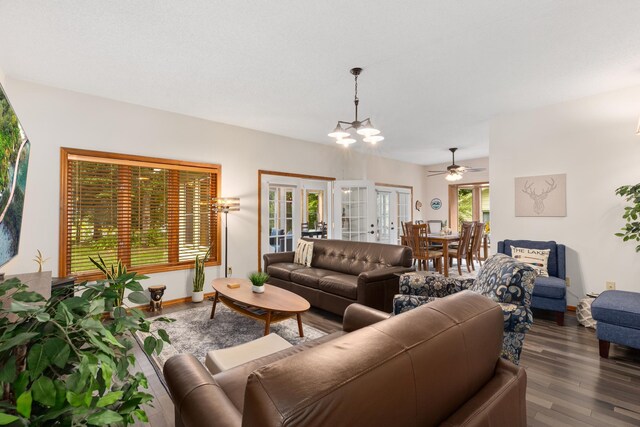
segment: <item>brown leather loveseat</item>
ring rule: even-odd
[[[314,243],[311,267],[293,263],[295,252],[283,252],[264,255],[264,271],[270,275],[269,283],[291,291],[307,299],[312,305],[342,316],[347,306],[355,302],[391,313],[393,297],[399,292],[399,274],[412,270],[412,250],[405,246],[339,240],[317,239],[304,239]]]
[[[173,356],[164,366],[164,373],[176,409],[176,426],[194,427],[201,426],[235,427],[306,426],[310,427],[343,426],[389,427],[452,425],[481,426],[526,426],[526,375],[524,369],[500,358],[503,332],[502,310],[494,301],[469,291],[464,291],[387,319],[388,314],[356,304],[349,307],[345,313],[343,331],[278,352],[212,376],[191,354]]]

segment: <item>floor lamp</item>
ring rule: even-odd
[[[224,253],[225,264],[224,268],[225,274],[225,278],[228,277],[228,270],[227,266],[228,254],[228,232],[227,223],[228,225],[227,215],[229,212],[238,211],[240,210],[240,198],[224,198],[212,198],[212,209],[215,214],[224,213],[225,215],[225,240]]]

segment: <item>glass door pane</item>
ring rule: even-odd
[[[376,190],[377,224],[376,241],[382,243],[391,243],[390,239],[391,233],[391,223],[390,208],[391,192]]]
[[[269,203],[268,207],[269,211],[269,252],[284,252],[293,250],[294,238],[293,228],[294,220],[293,216],[294,208],[293,209],[295,187],[273,186],[269,186]]]
[[[397,243],[400,244],[401,223],[411,221],[411,193],[398,192],[397,195],[398,200],[398,204],[397,208],[398,216],[396,226],[396,230],[398,230],[397,236]]]

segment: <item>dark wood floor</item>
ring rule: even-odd
[[[536,426],[640,426],[640,351],[611,344],[610,360],[600,359],[594,330],[585,328],[579,325],[572,313],[567,313],[565,327],[557,327],[552,317],[543,312],[536,313],[534,326],[527,335],[521,363],[526,369],[528,377],[527,399],[528,425]],[[135,352],[140,368],[149,378],[150,393],[156,396],[154,408],[147,408],[150,424],[154,427],[174,426],[173,404],[150,363],[140,348]],[[303,322],[329,333],[341,328],[341,318],[319,310],[313,309],[303,315]],[[190,302],[165,308],[163,315],[190,307]]]

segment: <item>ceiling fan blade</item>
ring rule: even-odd
[[[446,173],[449,171],[444,171],[440,170],[436,171],[434,170],[430,170],[426,172],[431,173]]]
[[[427,176],[430,176],[428,177],[441,175],[443,174],[447,174],[449,172],[437,172],[433,173]],[[431,172],[435,172],[433,171],[428,171]]]
[[[465,171],[468,172],[475,172],[484,171],[487,169],[485,168],[466,168]]]

